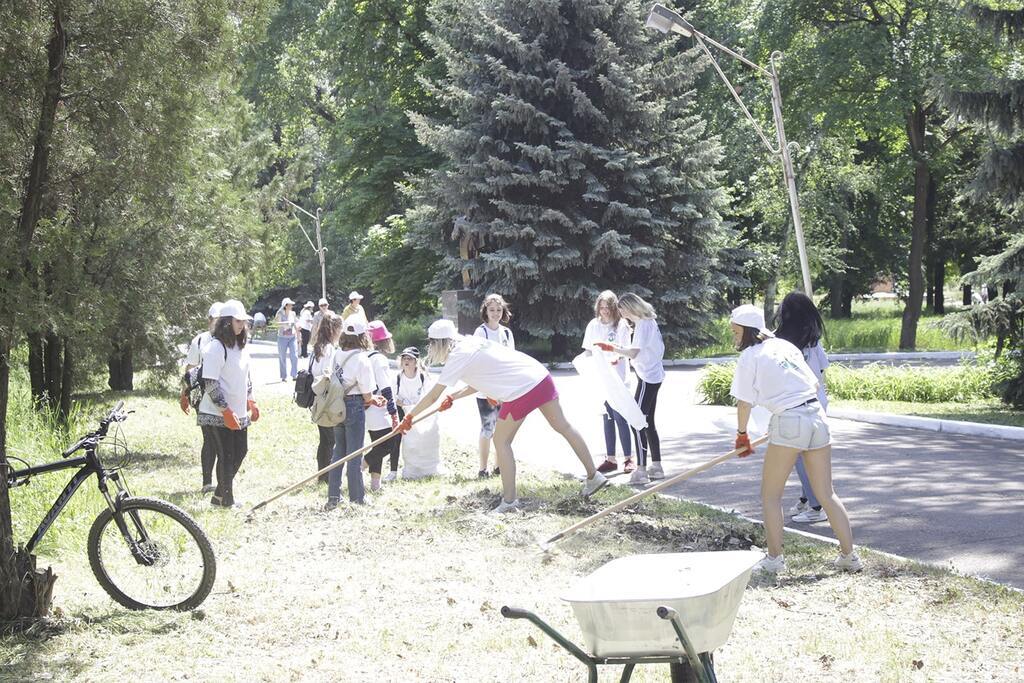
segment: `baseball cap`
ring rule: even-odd
[[[345,335],[361,335],[366,333],[367,329],[366,322],[361,317],[355,316],[351,316],[345,321],[343,331]]]
[[[325,298],[320,298],[317,306],[328,305],[328,300]]]
[[[212,304],[209,309],[208,316],[210,318],[218,318],[221,314],[221,310],[224,305],[222,302],[217,301]]]
[[[313,308],[314,306],[313,302],[312,301],[308,301],[304,304],[303,308]]]
[[[454,338],[457,334],[457,330],[455,325],[451,320],[445,319],[439,319],[431,324],[428,329],[428,337],[431,339],[445,339]]]
[[[356,299],[360,299],[360,300],[364,297],[357,291],[353,290],[349,295],[348,297],[350,301]]]
[[[285,297],[282,301],[281,305],[282,307],[286,305],[294,305],[295,302],[291,299],[289,297]]]
[[[407,347],[400,352],[400,357],[408,356],[414,359],[418,359],[420,355],[419,349],[416,347]]]
[[[750,304],[745,304],[734,308],[730,316],[730,322],[746,327],[757,329],[760,335],[766,337],[774,337],[774,334],[766,328],[764,316],[763,312],[760,308]]]
[[[223,305],[220,311],[219,317],[230,317],[239,320],[251,320],[252,318],[247,314],[243,305],[239,300],[227,300]]]

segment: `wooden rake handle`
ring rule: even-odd
[[[707,462],[691,469],[672,476],[624,500],[610,506],[582,520],[563,530],[541,543],[544,548],[569,536],[581,529],[610,514],[630,506],[642,499],[663,489],[690,478],[719,464],[740,455],[741,449],[734,449]],[[756,447],[767,441],[769,435],[765,435],[751,442],[750,448]]]
[[[249,516],[268,504],[298,489],[322,475],[369,451],[373,448],[389,440],[399,433],[399,429],[395,428],[385,435],[365,446],[353,452],[302,480],[286,488],[269,498],[256,504],[249,512]],[[412,425],[416,424],[438,412],[439,407],[424,413],[412,421]]]

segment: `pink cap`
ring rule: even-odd
[[[367,329],[371,339],[374,343],[388,339],[392,336],[382,320],[376,320],[369,322]]]

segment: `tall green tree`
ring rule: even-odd
[[[552,339],[555,353],[564,352],[592,315],[591,303],[601,290],[634,291],[655,303],[666,339],[677,344],[696,344],[705,336],[704,328],[730,281],[720,256],[730,236],[717,213],[725,198],[719,184],[720,144],[705,133],[705,122],[695,109],[692,88],[699,69],[695,53],[683,52],[643,28],[647,8],[630,0],[584,1],[505,0],[498,2],[439,2],[432,8],[429,42],[446,66],[447,76],[431,83],[436,96],[450,110],[450,118],[411,114],[421,142],[445,158],[445,165],[424,178],[414,192],[416,207],[408,213],[415,236],[444,258],[444,272],[435,284],[443,289],[459,282],[461,241],[473,244],[478,254],[468,261],[477,295],[498,291],[513,303],[518,327],[531,335]]]

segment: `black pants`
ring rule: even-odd
[[[387,442],[390,444],[390,461],[389,463],[391,472],[397,472],[399,463],[400,447],[403,435],[400,433]],[[405,412],[402,407],[398,407],[396,406],[400,422],[405,416]]]
[[[300,357],[304,358],[308,358],[308,346],[311,336],[311,330],[307,330],[300,327],[301,341]]]
[[[374,447],[366,456],[366,460],[371,474],[381,474],[383,460],[385,456],[389,456],[391,452],[393,438]],[[391,429],[382,429],[378,430],[369,430],[370,440],[375,441],[391,432]]]
[[[214,432],[217,442],[217,486],[214,496],[219,499],[222,505],[229,506],[234,504],[233,489],[233,480],[247,454],[247,429],[237,430],[231,430],[226,427],[214,427]]]
[[[217,440],[214,431],[217,428],[210,426],[200,426],[203,440],[201,454],[202,484],[204,487],[212,484],[214,470],[217,460]]]
[[[335,441],[334,432],[334,427],[318,426],[319,436],[319,443],[316,456],[317,460],[317,469],[318,471],[330,465]],[[328,474],[322,474],[317,480],[325,484],[328,479]]]
[[[634,444],[638,457],[638,463],[640,467],[647,467],[647,456],[649,451],[652,462],[661,462],[660,441],[655,425],[655,415],[658,393],[662,383],[647,383],[637,377],[638,382],[635,395],[635,399],[646,418],[647,424],[646,428],[638,431],[633,429]]]

